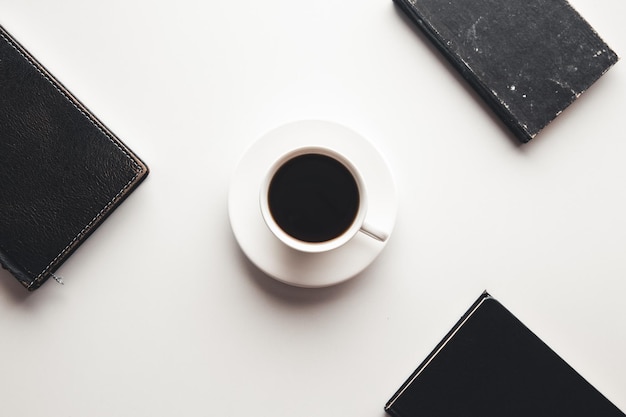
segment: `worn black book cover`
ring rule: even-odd
[[[0,264],[7,269],[27,288],[32,291],[42,285],[54,272],[148,174],[148,167],[65,88],[14,39],[0,26]]]
[[[626,417],[623,413],[591,385],[502,305],[488,294],[484,293],[401,387],[386,405],[385,410],[395,417],[552,417],[557,416],[580,417],[598,416],[607,417]]]
[[[564,0],[394,0],[409,17],[426,35],[521,141],[526,142],[530,140],[586,90],[618,60],[617,56],[586,21]]]

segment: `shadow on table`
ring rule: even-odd
[[[328,302],[343,297],[357,286],[362,277],[363,273],[345,282],[332,286],[320,288],[306,288],[298,287],[286,284],[279,281],[266,274],[251,262],[233,239],[232,243],[242,264],[248,272],[248,276],[254,284],[279,301],[288,304],[301,305],[313,305]]]
[[[0,291],[8,295],[8,297],[17,303],[27,300],[32,293],[27,290],[4,268],[0,267]]]

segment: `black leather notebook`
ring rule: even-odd
[[[394,0],[409,17],[425,34],[521,141],[526,142],[532,138],[586,90],[618,60],[617,56],[582,17],[564,0]]]
[[[502,305],[488,294],[484,293],[401,387],[386,405],[385,410],[391,415],[398,417],[549,417],[559,416],[580,417],[598,416],[607,417],[626,417],[623,413],[591,385]]]
[[[0,264],[11,272],[25,287],[31,291],[41,286],[54,272],[148,174],[147,166],[0,26]]]

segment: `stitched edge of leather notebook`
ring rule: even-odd
[[[132,164],[135,170],[135,174],[118,192],[81,230],[49,263],[40,273],[33,277],[0,252],[0,264],[11,273],[30,291],[39,288],[51,275],[97,227],[130,193],[138,185],[145,179],[149,172],[147,165],[125,145],[50,73],[18,42],[0,25],[0,36],[24,58],[34,68],[78,111],[118,149]]]

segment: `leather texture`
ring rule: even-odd
[[[425,34],[509,128],[523,142],[529,141],[586,90],[618,60],[617,56],[582,17],[564,0],[482,0],[476,1],[454,0],[394,0],[409,17]]]
[[[31,291],[41,286],[54,272],[148,174],[148,167],[37,62],[37,61],[0,26],[0,263]]]

